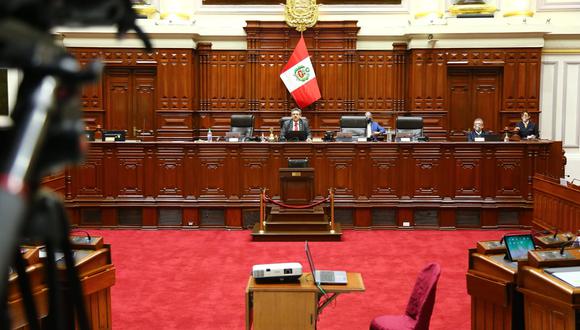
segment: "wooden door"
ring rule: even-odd
[[[465,137],[464,132],[472,128],[474,119],[478,117],[483,118],[486,131],[487,130],[499,131],[500,127],[499,119],[501,94],[501,69],[450,69],[448,75],[449,122],[450,137]]]
[[[137,130],[155,130],[154,115],[155,93],[155,78],[156,74],[154,69],[137,69],[115,68],[106,71],[105,76],[105,96],[106,125],[103,129],[127,130],[127,139],[135,139]]]

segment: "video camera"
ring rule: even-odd
[[[70,231],[63,205],[59,198],[39,191],[41,177],[46,171],[79,161],[83,155],[82,139],[84,132],[79,97],[81,84],[98,79],[103,66],[99,62],[91,63],[83,68],[66,50],[63,46],[56,43],[49,31],[56,26],[79,26],[116,25],[119,37],[132,29],[143,42],[146,49],[151,51],[151,42],[135,22],[136,16],[130,0],[2,0],[0,4],[0,67],[20,69],[23,74],[15,106],[10,115],[12,125],[0,128],[0,140],[4,151],[0,157],[0,208],[3,214],[0,223],[0,329],[11,328],[7,306],[7,287],[9,266],[16,265],[27,317],[30,329],[38,329],[39,325],[34,301],[26,281],[26,273],[23,267],[18,244],[25,239],[44,243],[47,251],[46,264],[46,275],[49,288],[49,315],[42,325],[52,329],[70,329],[77,323],[80,329],[89,329],[85,313],[81,287],[68,238]],[[56,278],[56,266],[52,260],[56,251],[64,253],[69,291],[67,299],[61,299]],[[68,313],[60,302],[65,300],[71,302],[73,313]]]

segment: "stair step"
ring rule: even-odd
[[[253,241],[302,241],[306,240],[313,241],[341,241],[342,233],[340,224],[335,224],[335,228],[334,232],[330,232],[330,230],[298,230],[294,229],[289,231],[272,231],[267,227],[263,233],[259,232],[260,224],[256,223],[251,233]]]

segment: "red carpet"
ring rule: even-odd
[[[112,244],[113,260],[117,270],[117,281],[112,290],[113,329],[244,329],[244,292],[253,264],[298,261],[309,272],[302,242],[251,242],[249,231],[186,231],[96,230],[90,232],[104,236],[106,243]],[[465,277],[468,259],[467,250],[480,240],[499,239],[503,231],[377,231],[345,231],[342,242],[314,242],[310,245],[317,268],[362,272],[367,292],[341,295],[336,302],[327,307],[319,318],[318,329],[368,329],[371,319],[382,314],[399,314],[403,312],[418,272],[430,261],[441,264],[442,271],[437,291],[436,303],[431,322],[431,329],[470,329],[470,299],[466,291]]]

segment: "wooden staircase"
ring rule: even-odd
[[[254,241],[340,241],[342,234],[340,224],[334,224],[334,230],[332,230],[329,218],[325,213],[323,207],[319,205],[308,209],[288,209],[275,205],[272,208],[270,213],[261,230],[261,223],[256,223],[251,234]]]

